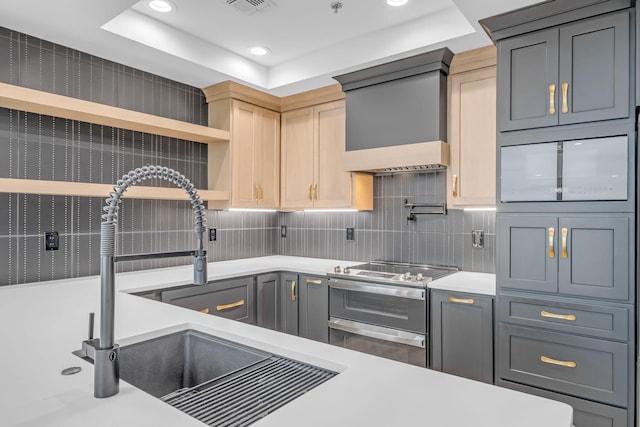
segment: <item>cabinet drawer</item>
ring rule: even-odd
[[[548,391],[513,383],[506,381],[499,381],[497,385],[507,388],[550,399],[565,403],[571,406],[574,410],[574,416],[573,423],[575,427],[627,427],[629,422],[628,417],[628,411],[623,409],[613,407]]]
[[[568,394],[601,402],[626,407],[628,398],[628,348],[626,344],[502,324],[499,329],[499,377],[503,379]]]
[[[591,336],[601,338],[624,341],[628,339],[630,328],[630,317],[629,309],[621,307],[574,303],[550,298],[541,299],[506,296],[501,295],[498,299],[498,313],[500,321],[524,326],[541,327],[558,331]]]
[[[248,277],[219,282],[215,282],[202,286],[192,287],[163,292],[162,301],[170,304],[204,312],[233,320],[238,320],[255,324],[254,296],[255,295],[253,277]]]

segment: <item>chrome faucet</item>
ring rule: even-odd
[[[115,296],[114,267],[116,262],[140,259],[163,258],[177,256],[194,255],[194,285],[202,285],[207,283],[207,258],[204,249],[203,237],[206,226],[205,208],[195,187],[184,175],[167,167],[155,166],[145,166],[131,171],[118,180],[103,209],[101,228],[101,312],[100,338],[83,342],[83,350],[94,357],[94,397],[105,398],[117,394],[119,390],[119,347],[114,342],[114,300]],[[168,180],[184,190],[189,196],[195,216],[195,231],[197,235],[197,249],[192,252],[179,252],[125,256],[115,257],[115,235],[119,204],[124,194],[130,187],[151,178]]]

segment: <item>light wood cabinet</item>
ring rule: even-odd
[[[454,57],[449,78],[450,93],[449,136],[451,163],[447,171],[448,208],[460,208],[474,206],[495,206],[496,178],[496,162],[495,158],[496,142],[496,69],[495,62],[496,54],[495,47],[490,46],[459,54]]]
[[[228,127],[231,133],[229,146],[214,147],[209,153],[209,164],[218,164],[218,174],[209,176],[209,188],[229,188],[231,193],[229,204],[218,203],[214,208],[279,208],[279,175],[280,113],[235,99],[224,99],[209,103],[210,126],[213,121],[217,126]]]
[[[371,175],[343,172],[343,156],[345,149],[345,100],[339,100],[289,111],[282,114],[281,155],[281,197],[280,206],[284,209],[324,208],[353,208],[370,211],[373,207],[373,179]]]

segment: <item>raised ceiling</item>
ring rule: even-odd
[[[244,13],[228,5],[226,0],[172,0],[177,10],[166,15],[151,10],[146,0],[111,0],[107,1],[63,0],[54,1],[21,0],[0,2],[0,26],[25,33],[111,60],[199,87],[204,87],[226,80],[233,80],[279,96],[283,96],[335,83],[332,76],[446,46],[456,53],[492,43],[477,23],[479,19],[539,2],[539,0],[411,0],[402,7],[389,7],[384,0],[341,0],[342,6],[336,14],[330,5],[334,0],[266,0],[269,6],[253,14]],[[254,45],[268,46],[272,53],[261,57],[252,56],[246,49]],[[250,0],[255,4],[264,0]]]

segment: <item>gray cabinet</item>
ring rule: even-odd
[[[272,273],[257,276],[256,281],[256,298],[257,302],[256,307],[256,313],[257,325],[263,327],[274,330],[277,330],[277,312],[279,305],[278,300],[280,281],[280,273]]]
[[[468,378],[493,384],[493,297],[434,290],[431,293],[431,313],[432,365],[433,369]]]
[[[498,235],[499,259],[497,269],[498,287],[512,289],[627,301],[633,297],[631,282],[632,272],[630,268],[633,264],[630,255],[633,249],[628,235],[633,232],[630,216],[604,217],[585,215],[565,216],[502,214],[498,220]]]
[[[257,276],[256,280],[257,296],[257,325],[267,328],[291,334],[298,335],[298,275],[290,273],[270,273]]]
[[[278,298],[279,306],[277,313],[277,330],[294,335],[298,335],[299,330],[298,325],[298,310],[299,290],[298,275],[294,273],[281,273],[281,279],[280,294]]]
[[[329,331],[328,327],[329,313],[329,297],[328,282],[326,277],[299,275],[300,286],[299,284],[300,293],[298,302],[299,330],[299,336],[326,343],[329,343]]]
[[[164,302],[202,312],[248,323],[255,323],[255,289],[253,276],[212,282],[202,286],[191,286],[162,292],[161,299]]]
[[[498,79],[497,118],[499,131],[507,131],[604,120],[629,117],[629,97],[630,55],[629,51],[630,15],[628,10],[576,22],[559,27],[526,34],[502,40],[498,42]]]

